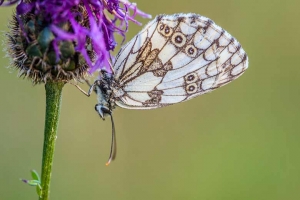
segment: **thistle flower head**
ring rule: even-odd
[[[126,0],[23,0],[19,1],[15,0],[0,0],[0,6],[6,6],[18,3],[15,13],[10,23],[10,31],[6,34],[8,38],[8,52],[12,60],[13,65],[20,70],[20,76],[24,75],[31,78],[34,83],[41,83],[50,80],[57,81],[82,80],[88,73],[92,73],[100,69],[104,69],[109,72],[111,71],[109,62],[112,58],[110,52],[113,51],[117,44],[115,40],[114,34],[119,34],[125,38],[125,34],[128,28],[129,21],[139,24],[134,18],[137,15],[144,17],[150,18],[151,16],[137,9],[136,5]]]

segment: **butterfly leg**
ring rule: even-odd
[[[86,84],[90,86],[88,87],[92,87],[92,84],[87,80],[85,80]]]
[[[79,85],[71,83],[73,85],[79,89],[82,93],[89,97],[94,90],[95,85],[99,84],[98,83],[97,79],[92,85],[86,80],[86,82],[90,87],[89,91],[87,92],[82,89]]]

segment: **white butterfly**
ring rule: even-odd
[[[137,34],[134,38],[121,48],[113,65],[113,74],[110,74],[105,71],[101,71],[100,75],[100,79],[95,81],[91,86],[87,95],[89,96],[94,89],[98,96],[98,104],[94,107],[103,120],[107,114],[111,116],[113,128],[111,153],[107,163],[108,165],[115,156],[115,135],[112,111],[115,107],[115,104],[121,107],[131,109],[150,109],[162,107],[176,103],[182,102],[214,90],[238,78],[248,67],[248,59],[246,54],[237,40],[211,20],[205,17],[195,14],[177,14],[173,15],[160,15],[145,26],[141,32]]]

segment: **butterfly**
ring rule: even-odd
[[[94,90],[97,94],[98,100],[98,104],[95,105],[95,109],[103,120],[107,116],[111,116],[112,126],[112,141],[110,154],[107,165],[115,158],[116,152],[116,144],[114,123],[112,115],[113,109],[117,106],[129,109],[151,109],[158,108],[186,101],[198,96],[212,91],[234,80],[243,74],[248,67],[248,57],[237,40],[211,20],[203,16],[189,13],[190,14],[159,15],[145,26],[133,39],[123,46],[117,55],[112,68],[113,73],[109,73],[104,70],[100,71],[100,78],[91,85],[89,91],[85,94],[89,96]]]

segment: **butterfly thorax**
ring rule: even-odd
[[[113,75],[103,70],[100,73],[100,79],[95,82],[95,87],[94,89],[97,94],[98,104],[95,105],[95,109],[98,113],[103,120],[107,115],[111,115],[112,113],[112,111],[115,107],[115,102],[113,96],[112,84],[113,82]]]

